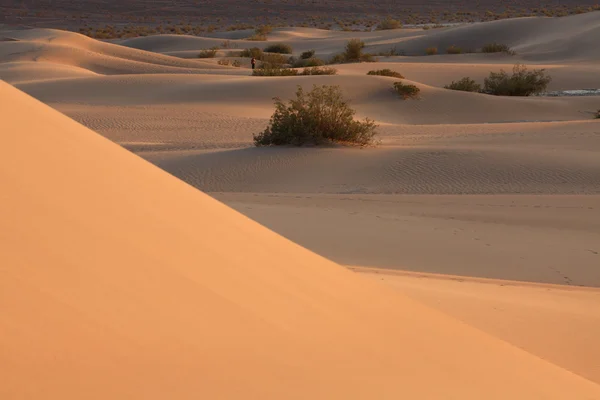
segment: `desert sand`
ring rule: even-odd
[[[553,78],[548,90],[598,88],[600,50],[591,40],[600,33],[600,12],[562,18],[524,18],[425,31],[412,29],[358,33],[299,28],[277,28],[266,42],[250,42],[229,31],[204,38],[168,35],[104,42],[61,30],[0,27],[0,133],[4,141],[0,163],[2,191],[0,255],[0,397],[12,399],[129,398],[245,398],[600,399],[600,368],[597,338],[600,334],[600,125],[591,115],[600,107],[599,96],[507,98],[445,90],[444,85],[468,75],[480,81],[491,71],[510,70],[516,62],[547,69]],[[314,84],[339,84],[360,117],[374,118],[380,125],[380,144],[374,148],[253,148],[251,135],[264,129],[273,110],[273,97],[291,98],[298,84],[308,89]],[[263,47],[272,42],[291,43],[296,53],[313,48],[324,60],[341,51],[347,39],[361,36],[370,52],[403,49],[405,56],[381,57],[377,63],[340,64],[337,76],[252,77],[245,58],[241,69],[217,64],[229,51],[220,51],[216,59],[196,59],[197,52],[228,40],[235,48]],[[456,45],[472,49],[493,41],[509,44],[518,53],[420,56],[426,47]],[[396,70],[422,89],[419,101],[401,101],[390,89],[393,78],[366,76],[366,71],[384,68]]]

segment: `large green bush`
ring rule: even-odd
[[[498,73],[493,72],[485,79],[483,92],[489,94],[500,96],[528,96],[545,91],[552,78],[546,74],[544,69],[528,71],[526,66],[518,64],[514,66],[512,76],[502,70]]]
[[[476,83],[475,81],[468,77],[465,77],[457,81],[452,81],[452,83],[448,85],[444,86],[444,88],[452,90],[464,91],[471,92],[481,92],[481,85]]]
[[[314,85],[312,90],[306,94],[299,85],[296,94],[296,98],[291,100],[286,105],[280,98],[274,98],[276,109],[270,120],[268,127],[262,132],[254,136],[255,146],[286,145],[293,145],[300,146],[306,144],[344,143],[360,145],[367,145],[372,143],[375,135],[377,126],[374,121],[367,119],[361,122],[354,119],[355,112],[344,99],[340,86],[318,86]]]

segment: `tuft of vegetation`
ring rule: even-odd
[[[263,63],[269,64],[273,66],[278,66],[280,67],[284,65],[289,63],[290,59],[290,58],[284,55],[276,53],[271,54],[263,53],[260,59]]]
[[[420,90],[417,86],[410,84],[405,84],[401,82],[395,82],[393,87],[396,92],[404,99],[417,99],[420,92]]]
[[[438,48],[436,47],[430,47],[425,50],[426,55],[437,55],[438,53]]]
[[[367,53],[362,53],[366,43],[359,39],[352,39],[347,42],[344,53],[339,54],[335,55],[330,62],[333,64],[338,63],[361,62],[376,62],[374,55]]]
[[[264,25],[257,27],[255,30],[255,34],[260,35],[265,35],[265,36],[271,33],[273,29],[273,27],[269,25]]]
[[[392,17],[389,17],[379,23],[376,29],[379,30],[387,30],[403,28],[401,22],[391,18]]]
[[[280,43],[276,43],[268,46],[264,49],[264,52],[274,53],[287,54],[291,54],[293,50],[291,46],[287,44]]]
[[[526,66],[519,64],[514,66],[512,76],[502,70],[498,73],[492,72],[484,81],[484,87],[483,92],[489,94],[500,96],[528,96],[545,91],[552,78],[546,74],[545,69],[528,71]]]
[[[600,119],[600,109],[598,109],[594,115],[595,120],[596,119]]]
[[[324,67],[314,66],[316,67],[305,68],[302,73],[302,75],[336,75],[337,73],[337,69],[329,67]]]
[[[298,75],[298,70],[289,68],[284,68],[279,65],[275,65],[268,63],[263,63],[260,67],[253,70],[252,73],[253,76],[294,76]]]
[[[510,47],[504,44],[492,43],[483,46],[481,50],[484,53],[504,53],[512,55],[513,55],[517,54]]]
[[[293,59],[291,63],[294,68],[309,67],[313,67],[322,66],[326,64],[323,60],[316,58],[310,58],[308,59],[304,59],[294,60]]]
[[[452,90],[464,91],[471,92],[481,92],[481,85],[476,83],[475,81],[468,77],[465,77],[457,81],[452,81],[452,83],[448,85],[444,86],[444,88]]]
[[[241,67],[241,61],[239,60],[235,60],[232,62],[232,66],[237,67]]]
[[[199,59],[200,58],[213,58],[216,56],[217,52],[218,49],[213,47],[214,48],[203,50],[198,54]]]
[[[315,54],[315,50],[309,50],[301,53],[300,58],[300,59],[305,60],[313,58]]]
[[[354,119],[355,112],[344,99],[340,86],[318,86],[314,85],[312,90],[306,94],[299,85],[296,94],[296,98],[291,100],[286,104],[279,98],[275,98],[275,110],[266,129],[253,137],[256,146],[290,145],[301,146],[305,144],[317,145],[331,143],[343,143],[364,146],[373,142],[377,126],[373,120],[367,119],[361,122]]]
[[[367,75],[375,75],[382,76],[393,77],[401,79],[404,79],[404,76],[398,72],[394,71],[390,69],[382,69],[380,70],[372,70],[367,73]]]
[[[447,54],[462,54],[463,52],[463,50],[461,48],[454,45],[450,46],[446,49]]]
[[[230,64],[230,60],[226,59],[220,59],[219,61],[218,59],[218,64],[221,65],[228,66]]]
[[[260,59],[263,55],[263,50],[257,47],[252,47],[254,48],[245,49],[240,52],[239,56],[242,57],[250,58],[255,57],[253,58]]]

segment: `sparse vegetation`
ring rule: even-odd
[[[241,61],[239,60],[235,60],[232,62],[232,66],[237,67],[241,67]]]
[[[302,73],[302,75],[336,75],[337,73],[337,69],[330,67],[324,67],[314,66],[316,67],[305,68]]]
[[[293,50],[291,46],[286,44],[281,43],[277,43],[266,47],[263,52],[275,53],[286,54],[291,54]]]
[[[298,75],[298,70],[289,68],[284,68],[279,65],[275,65],[268,63],[263,63],[260,67],[253,70],[252,73],[253,76],[294,76]]]
[[[457,81],[452,81],[452,83],[448,85],[444,86],[444,88],[452,90],[464,91],[471,92],[481,92],[481,85],[477,83],[469,77],[465,77]]]
[[[340,86],[315,86],[307,94],[299,85],[296,94],[296,98],[291,100],[286,104],[279,98],[275,98],[275,111],[270,120],[268,127],[262,132],[253,136],[255,146],[290,145],[300,146],[307,144],[345,143],[363,146],[373,142],[377,126],[373,120],[367,119],[361,122],[354,119],[355,112],[344,99]]]
[[[376,29],[379,30],[384,30],[397,29],[402,28],[402,26],[401,22],[391,18],[392,17],[389,17],[380,22]]]
[[[360,62],[374,62],[376,61],[375,57],[371,54],[367,53],[363,53],[363,48],[365,47],[365,43],[359,39],[352,39],[347,42],[344,53],[338,54],[332,58],[331,63]]]
[[[201,58],[213,58],[216,56],[218,49],[216,48],[212,48],[210,49],[203,50],[199,53],[198,57]]]
[[[220,65],[228,66],[230,64],[230,60],[226,59],[221,59],[216,62]]]
[[[417,99],[420,92],[420,90],[417,86],[410,84],[405,84],[401,82],[395,82],[393,86],[395,91],[404,99]]]
[[[307,59],[301,59],[297,60],[293,59],[291,63],[294,68],[308,67],[312,67],[321,66],[325,64],[326,63],[322,60],[317,58],[311,58]]]
[[[510,47],[504,44],[492,43],[483,46],[481,51],[484,53],[504,53],[512,55],[513,55],[517,54]]]
[[[598,109],[594,115],[595,120],[596,119],[600,119],[600,109]]]
[[[266,41],[267,39],[267,35],[272,32],[273,28],[269,25],[264,25],[260,26],[255,29],[255,33],[246,40],[259,41]]]
[[[547,75],[544,69],[528,71],[526,66],[518,64],[513,67],[513,74],[509,76],[503,69],[498,73],[493,72],[485,79],[483,92],[489,94],[500,96],[528,96],[544,92],[551,81],[551,77]]]
[[[438,53],[438,48],[436,47],[430,47],[425,50],[426,55],[437,55]]]
[[[462,54],[463,52],[463,50],[461,48],[454,45],[450,45],[446,50],[446,53],[449,54]]]
[[[394,71],[390,69],[382,69],[380,70],[372,70],[367,73],[367,75],[375,75],[382,76],[393,77],[401,79],[404,79],[404,76],[398,72]]]
[[[250,58],[255,57],[253,58],[260,59],[263,55],[263,50],[259,48],[255,47],[252,48],[246,49],[245,49],[240,52],[239,56],[242,57]]]

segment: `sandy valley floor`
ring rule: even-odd
[[[65,31],[0,27],[0,134],[4,142],[0,171],[3,192],[0,222],[12,235],[0,235],[0,372],[1,397],[26,399],[45,392],[60,398],[78,398],[110,377],[114,385],[104,386],[97,398],[117,398],[114,394],[137,393],[150,380],[145,396],[238,398],[243,387],[247,398],[307,398],[316,387],[322,398],[444,398],[600,399],[600,123],[591,116],[600,108],[599,96],[507,98],[445,90],[442,86],[467,75],[481,82],[490,71],[509,70],[518,62],[547,70],[553,78],[549,90],[600,88],[600,12],[562,18],[526,18],[431,30],[399,30],[359,33],[281,27],[269,35],[269,41],[292,44],[295,53],[310,49],[325,59],[342,50],[347,39],[360,35],[373,53],[395,46],[407,55],[381,58],[377,63],[340,64],[338,76],[252,77],[247,65],[237,68],[219,65],[217,59],[197,59],[197,52],[228,40],[240,49],[267,43],[237,39],[232,31],[209,38],[161,35],[105,43]],[[376,148],[253,148],[251,135],[264,129],[273,110],[273,97],[290,98],[299,84],[308,89],[314,84],[339,84],[359,115],[378,121],[381,143]],[[476,48],[493,41],[509,44],[518,55],[479,54],[421,56],[427,46]],[[384,68],[396,70],[421,89],[421,99],[402,101],[390,89],[393,78],[366,76],[366,71]],[[69,355],[88,350],[96,363],[74,362]],[[28,393],[16,396],[30,373],[39,384]],[[68,390],[68,374],[81,373],[81,385]],[[263,381],[275,375],[279,383],[266,391]],[[145,159],[148,163],[93,133],[92,130]],[[225,385],[228,370],[236,377],[238,385]],[[193,379],[204,373],[211,386]],[[249,332],[243,339],[231,332]]]

